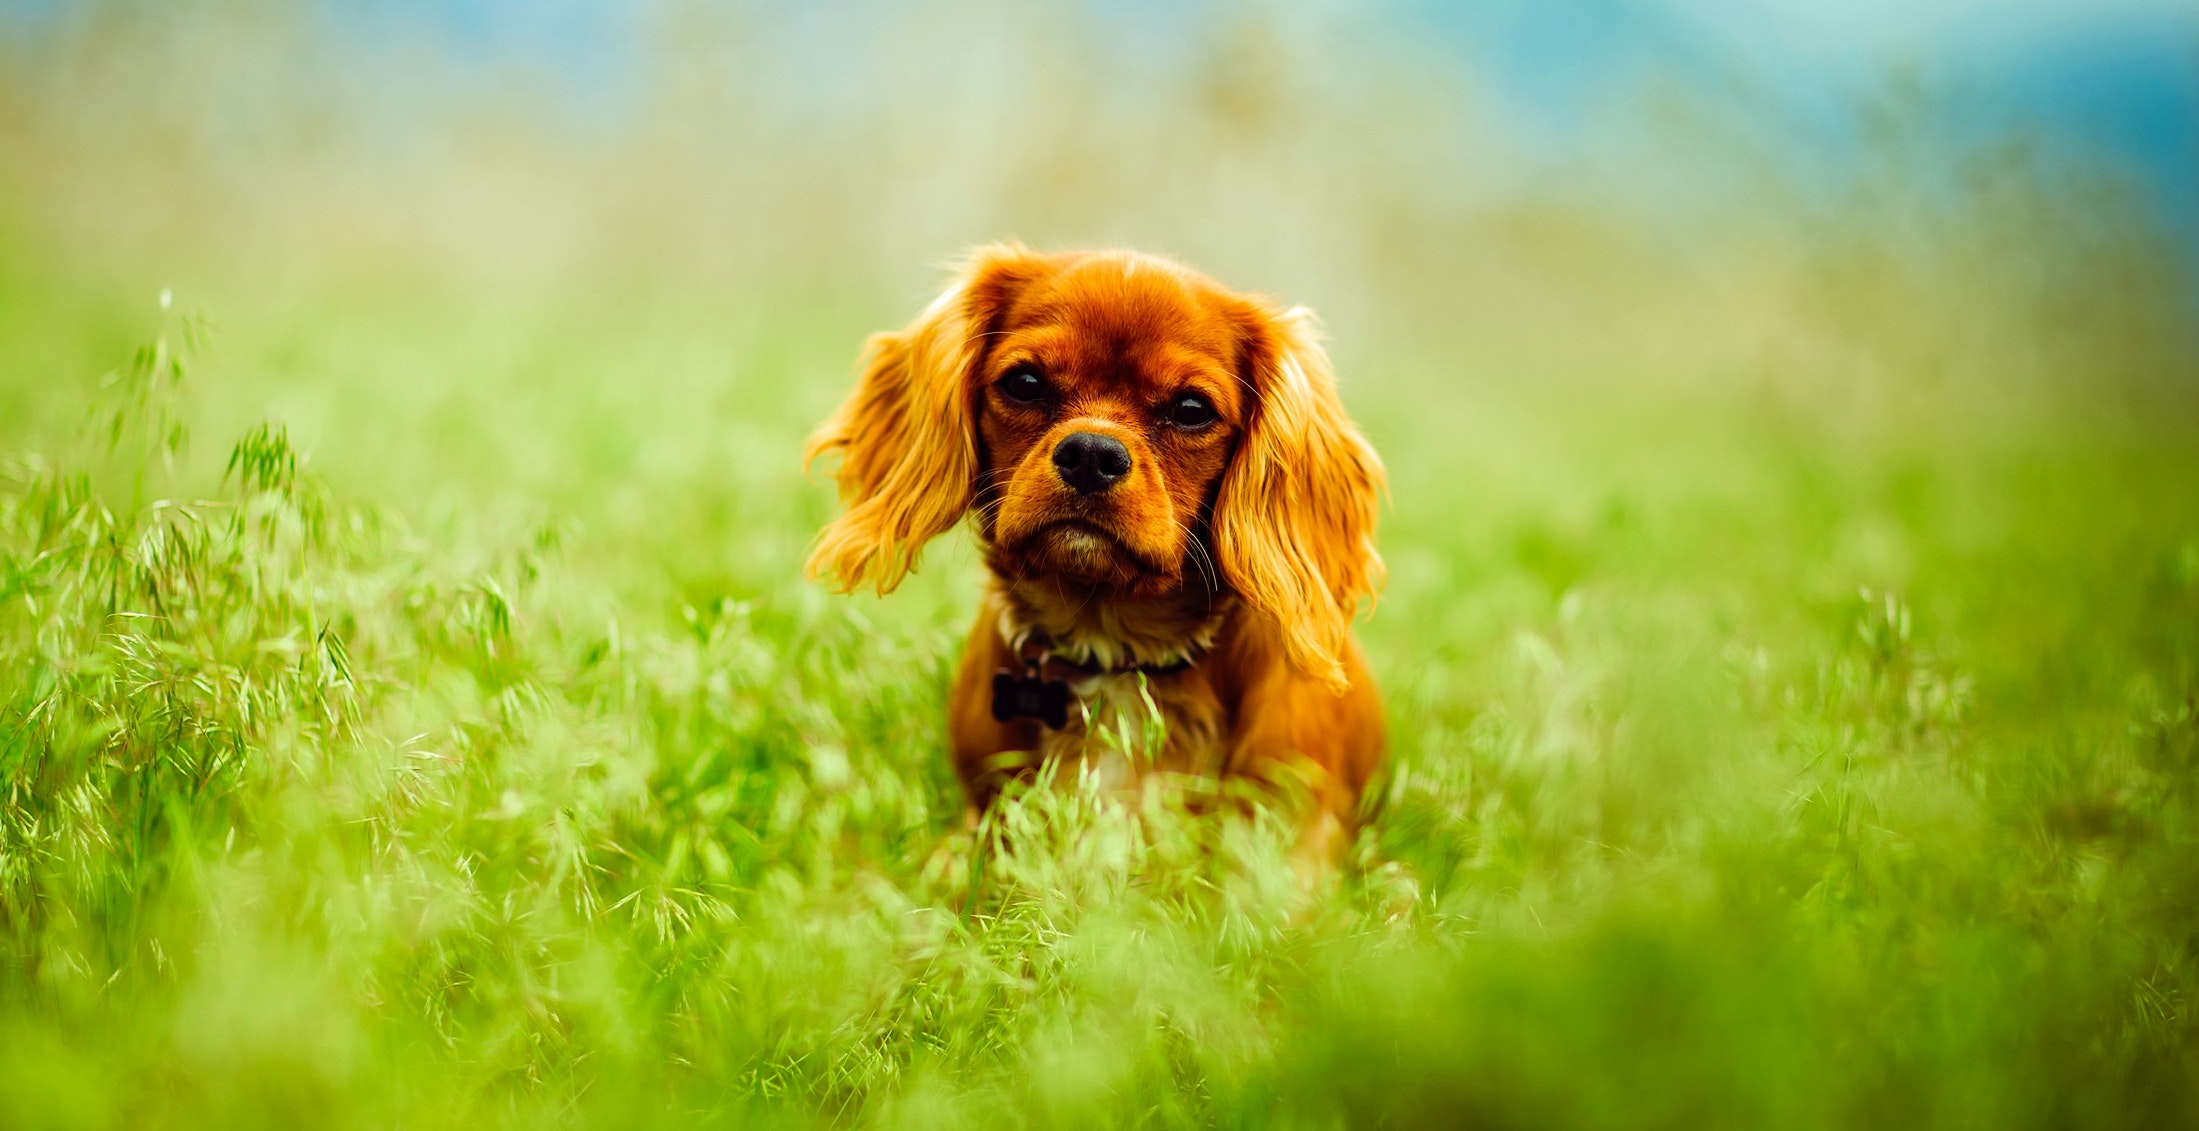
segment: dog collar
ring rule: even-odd
[[[1071,703],[1078,700],[1067,678],[1047,674],[1049,665],[1067,669],[1072,678],[1095,678],[1100,676],[1136,673],[1154,677],[1175,674],[1193,667],[1197,659],[1188,657],[1168,664],[1142,664],[1107,667],[1073,661],[1051,654],[1050,642],[1036,636],[1026,638],[1018,648],[1021,672],[1002,667],[994,676],[991,709],[994,719],[1004,722],[1027,718],[1037,720],[1056,731],[1066,726]]]

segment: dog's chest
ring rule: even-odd
[[[1104,788],[1131,788],[1151,773],[1176,773],[1216,778],[1224,771],[1226,756],[1226,712],[1208,682],[1195,671],[1157,677],[1128,672],[1084,676],[1068,681],[1075,698],[1066,727],[1044,730],[1039,754],[1061,766],[1094,775]]]

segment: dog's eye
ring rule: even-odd
[[[1170,402],[1164,411],[1167,420],[1180,427],[1190,429],[1202,428],[1216,420],[1219,416],[1209,401],[1198,393],[1185,393]]]
[[[1043,400],[1048,390],[1047,383],[1035,368],[1027,365],[1018,365],[997,381],[996,386],[1008,400],[1022,404],[1034,404]]]

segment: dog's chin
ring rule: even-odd
[[[1043,525],[1007,548],[1005,564],[1013,574],[1028,578],[1053,577],[1084,585],[1139,590],[1172,586],[1175,577],[1141,558],[1113,533],[1094,523],[1072,520]]]

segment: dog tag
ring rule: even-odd
[[[993,681],[992,714],[995,719],[1004,722],[1022,718],[1036,719],[1053,729],[1062,729],[1068,720],[1069,688],[1063,681],[1044,679],[1035,674],[1020,676],[1004,669],[996,674]]]

